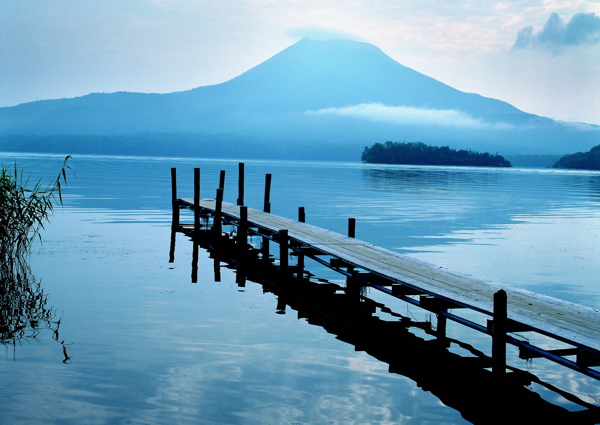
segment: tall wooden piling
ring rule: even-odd
[[[244,206],[240,206],[240,217],[237,236],[237,241],[242,257],[246,250],[248,242],[248,207]]]
[[[237,205],[240,206],[244,205],[244,163],[239,163],[238,172],[238,194]]]
[[[493,295],[493,307],[492,336],[492,371],[499,379],[503,379],[505,375],[506,365],[506,342],[507,320],[507,295],[504,290],[500,290]]]
[[[305,258],[304,253],[300,252],[299,252],[297,255],[297,278],[301,280],[304,276]],[[305,223],[306,219],[305,211],[305,207],[299,207],[298,210],[298,221],[304,223]]]
[[[266,174],[265,178],[265,182],[264,203],[264,212],[270,213],[271,211],[270,195],[271,185],[272,175],[270,174]]]
[[[225,181],[226,171],[224,170],[220,170],[219,187],[219,188],[224,190]]]
[[[169,263],[174,263],[175,253],[176,234],[179,230],[180,223],[180,208],[177,195],[177,185],[176,168],[171,168],[171,176],[172,198],[172,217],[171,238],[170,242]]]
[[[271,212],[270,194],[272,174],[266,174],[265,177],[264,203],[263,211],[267,213]],[[270,240],[266,237],[262,237],[262,247],[261,251],[262,255],[262,258],[266,260],[270,260]]]
[[[180,222],[179,218],[180,214],[180,210],[178,201],[177,192],[177,177],[176,168],[171,168],[171,176],[172,198],[172,223],[173,227],[179,227]]]
[[[355,238],[356,218],[349,218],[348,221],[348,236],[352,238]]]
[[[224,192],[223,188],[218,188],[216,192],[216,204],[215,213],[213,221],[213,228],[217,237],[220,237],[222,232],[221,230],[222,228],[222,214],[223,192]]]
[[[198,237],[199,232],[200,228],[200,168],[194,168],[194,236]]]

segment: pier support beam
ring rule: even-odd
[[[503,289],[494,294],[494,313],[492,325],[492,371],[495,376],[500,379],[504,379],[506,368],[506,341],[507,319],[507,294]]]
[[[288,253],[289,237],[287,229],[279,230],[279,234],[280,260],[280,269],[283,274],[287,274],[289,265],[288,258]]]
[[[213,224],[213,228],[218,239],[221,235],[222,231],[222,214],[223,192],[223,188],[218,188],[216,192],[216,203],[214,219]]]
[[[243,256],[247,248],[248,240],[248,207],[244,206],[240,206],[240,217],[237,234],[237,240],[238,246],[242,256]]]

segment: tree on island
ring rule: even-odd
[[[458,150],[452,149],[447,146],[438,147],[426,145],[422,142],[414,143],[408,143],[406,142],[400,143],[388,141],[383,144],[377,143],[370,147],[365,147],[361,157],[361,161],[371,163],[418,165],[443,165],[466,166],[509,167],[513,165],[499,154],[492,155],[488,153],[480,153],[469,150]]]
[[[552,168],[575,169],[600,170],[600,145],[594,147],[588,152],[579,152],[572,154],[563,156],[563,157],[553,164]]]

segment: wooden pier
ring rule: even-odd
[[[348,220],[348,236],[305,223],[304,208],[299,209],[298,221],[270,214],[270,174],[266,177],[264,206],[263,211],[243,206],[243,165],[240,164],[238,205],[223,202],[224,171],[214,199],[200,199],[199,169],[195,170],[194,198],[177,198],[176,171],[172,168],[173,196],[173,228],[193,237],[208,229],[219,237],[224,234],[222,226],[233,226],[235,233],[234,241],[241,250],[249,249],[248,236],[258,236],[262,241],[261,247],[255,250],[265,261],[274,262],[269,249],[269,241],[279,243],[279,270],[291,278],[302,279],[305,275],[304,264],[305,258],[310,258],[347,277],[346,292],[368,286],[435,314],[437,318],[436,332],[441,339],[445,336],[446,321],[450,320],[491,336],[492,344],[492,372],[502,380],[506,370],[506,344],[517,346],[522,359],[543,357],[593,378],[600,379],[600,372],[595,367],[600,366],[600,311],[535,293],[483,280],[437,267],[431,264],[408,257],[355,238],[355,220]],[[514,335],[516,333],[536,333],[560,342],[562,349],[544,349]],[[457,314],[462,309],[472,310],[487,318],[482,324]],[[188,209],[194,212],[194,223],[180,224],[179,209]],[[293,266],[289,264],[289,252],[297,255],[297,264]]]

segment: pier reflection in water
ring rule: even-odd
[[[363,351],[376,359],[389,365],[389,372],[407,377],[424,390],[432,393],[444,404],[455,409],[467,420],[476,424],[488,424],[493,417],[495,423],[563,423],[594,424],[600,422],[600,409],[570,393],[543,381],[531,373],[511,366],[506,382],[500,383],[490,370],[491,358],[469,344],[442,334],[428,321],[419,321],[391,310],[385,305],[370,298],[363,288],[353,288],[320,279],[305,270],[301,275],[292,273],[294,266],[289,267],[286,274],[272,259],[265,260],[260,256],[261,240],[250,240],[249,250],[240,250],[232,233],[217,239],[206,224],[193,240],[192,280],[197,279],[199,255],[208,255],[213,259],[215,283],[220,281],[221,266],[235,270],[238,287],[244,287],[247,281],[262,285],[264,293],[273,293],[277,298],[274,313],[283,315],[295,310],[298,318],[312,325],[319,326],[339,340],[354,346],[356,351]],[[575,407],[569,410],[546,400],[533,390],[534,386],[552,392]],[[175,254],[176,231],[173,227],[170,251],[172,261]]]

